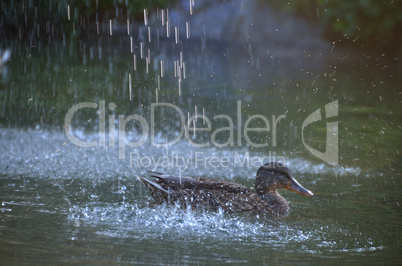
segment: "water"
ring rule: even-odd
[[[5,263],[101,263],[118,262],[156,264],[257,263],[261,264],[346,262],[398,264],[401,257],[401,125],[399,112],[401,97],[398,60],[387,54],[361,55],[358,51],[338,50],[339,59],[332,59],[332,46],[319,42],[305,52],[313,57],[298,54],[301,43],[295,44],[290,56],[279,53],[286,42],[265,44],[271,51],[264,56],[265,47],[219,38],[219,27],[208,33],[209,40],[198,39],[205,31],[190,22],[190,39],[181,27],[180,44],[175,45],[174,29],[181,20],[174,8],[169,14],[171,18],[171,39],[158,38],[154,34],[148,44],[148,29],[144,25],[131,27],[134,36],[144,35],[144,40],[136,39],[137,67],[134,71],[129,37],[120,35],[115,28],[113,36],[101,35],[98,41],[87,41],[86,53],[77,45],[43,46],[7,41],[13,48],[12,59],[2,73],[0,84],[0,260]],[[316,195],[311,199],[286,191],[279,192],[289,201],[290,213],[283,217],[261,216],[187,209],[177,206],[156,205],[146,188],[138,181],[137,176],[146,176],[149,169],[178,175],[201,176],[223,179],[253,187],[255,174],[261,162],[283,160],[300,183]],[[117,130],[122,122],[118,115],[139,115],[151,126],[152,103],[173,103],[185,118],[204,113],[211,123],[211,132],[190,132],[189,136],[182,135],[176,144],[166,147],[166,143],[180,136],[181,118],[178,110],[156,107],[154,114],[154,140],[160,147],[152,145],[150,128],[145,142],[137,147],[118,146],[123,143],[110,129],[113,124]],[[315,150],[325,151],[327,122],[339,122],[339,165],[333,166],[312,155],[302,143],[302,125],[308,115],[337,99],[339,104],[338,117],[313,123],[304,132],[304,141]],[[81,102],[97,104],[96,108],[81,109],[72,119],[72,135],[84,142],[96,141],[98,145],[84,148],[73,144],[64,131],[68,109]],[[250,132],[248,142],[243,131],[247,119],[254,115],[261,115],[267,118],[271,130],[258,133]],[[138,142],[144,129],[139,120],[127,122],[124,133],[127,141]],[[144,42],[144,55],[150,48],[151,60],[147,74],[145,56],[141,60],[138,48],[140,40]],[[99,106],[103,100],[105,105],[105,135],[100,135],[102,116]],[[179,95],[179,76],[181,60],[185,63],[186,77],[182,76]],[[249,127],[263,127],[263,120],[250,121]],[[198,117],[195,128],[205,128],[205,121]],[[286,116],[277,123],[275,136],[272,122],[282,115]],[[92,58],[90,50],[97,51],[99,43],[103,51]],[[317,59],[316,49],[323,49],[328,52]],[[233,137],[228,129],[217,131],[230,125],[230,119],[233,123]],[[156,22],[149,16],[147,23],[153,29]],[[129,99],[129,73],[131,77],[132,100]],[[211,157],[228,160],[224,162],[212,162]],[[163,78],[160,71],[160,59],[164,62]],[[264,148],[249,143],[268,143]],[[228,12],[236,11],[235,4],[231,4]],[[199,148],[190,142],[209,145]],[[204,17],[213,11],[204,10]],[[204,18],[199,23],[208,23]]]
[[[290,192],[282,192],[290,203],[291,209],[288,217],[271,217],[213,212],[194,211],[173,206],[162,206],[156,205],[145,187],[136,179],[136,175],[146,175],[145,170],[127,166],[127,160],[118,160],[118,148],[107,150],[101,147],[83,149],[70,144],[63,133],[37,129],[1,129],[2,146],[9,152],[2,154],[1,163],[3,173],[0,179],[2,199],[1,213],[2,217],[2,257],[4,261],[24,262],[35,261],[44,263],[58,261],[100,262],[105,261],[160,263],[255,262],[286,262],[339,260],[381,262],[386,255],[390,262],[396,262],[398,257],[400,230],[400,179],[391,168],[374,170],[355,167],[334,169],[322,163],[316,163],[300,158],[287,158],[291,169],[299,182],[316,193],[313,199],[305,198]],[[209,174],[216,178],[226,178],[252,187],[256,168],[198,168],[186,169],[185,174],[194,175]],[[214,153],[220,156],[232,156],[232,151],[211,148],[203,152]],[[136,151],[156,155],[161,150],[147,146]],[[182,141],[175,150],[188,152],[192,147]],[[21,250],[24,254],[17,256],[11,255]],[[178,174],[176,169],[165,169],[170,172]]]

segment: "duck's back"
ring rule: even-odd
[[[203,208],[215,210],[221,208],[226,211],[231,212],[249,212],[263,214],[283,213],[287,211],[279,206],[273,206],[262,198],[249,188],[234,183],[221,180],[216,180],[205,178],[179,177],[166,175],[154,174],[152,176],[157,178],[156,182],[141,178],[146,186],[150,189],[153,197],[160,203],[164,202],[173,203],[177,202],[184,206],[190,206],[193,208]],[[157,183],[156,187],[153,183]]]

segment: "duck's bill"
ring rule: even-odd
[[[287,185],[286,188],[295,192],[299,194],[305,196],[312,197],[315,195],[310,191],[308,190],[303,187],[293,178],[291,178],[291,180],[290,184]]]

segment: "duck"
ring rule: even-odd
[[[193,209],[204,209],[217,210],[222,209],[226,212],[282,215],[287,213],[289,209],[286,199],[278,193],[278,189],[285,188],[307,197],[313,197],[313,193],[300,185],[292,175],[289,169],[281,163],[272,162],[262,165],[256,172],[255,191],[247,187],[227,181],[200,177],[181,177],[152,172],[150,176],[156,179],[152,180],[142,177],[138,177],[141,182],[148,188],[156,202],[160,204],[165,203],[178,204],[182,206],[189,206]]]

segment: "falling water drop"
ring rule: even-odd
[[[190,121],[190,116],[188,111],[187,113],[187,128],[190,129],[190,123],[189,125]]]
[[[152,28],[148,27],[148,41],[151,42],[151,29]]]
[[[170,36],[170,23],[167,19],[166,24],[166,37],[169,38]]]
[[[178,60],[176,64],[177,70],[177,75],[180,80],[181,78],[181,70],[180,65]]]
[[[144,9],[144,23],[146,27],[148,24],[148,20],[147,13],[148,13],[147,9]]]
[[[190,37],[190,26],[189,22],[186,22],[186,38],[189,39]]]
[[[158,103],[158,90],[156,87],[155,91],[156,99],[156,103]]]
[[[110,26],[110,31],[109,32],[111,36],[112,34],[112,21],[110,18],[109,22]]]
[[[178,44],[179,42],[179,28],[177,27],[175,27],[175,43]]]
[[[131,74],[129,74],[129,99],[131,102],[132,98],[132,91],[131,78]]]
[[[129,19],[127,19],[127,35],[130,35],[130,28]]]

